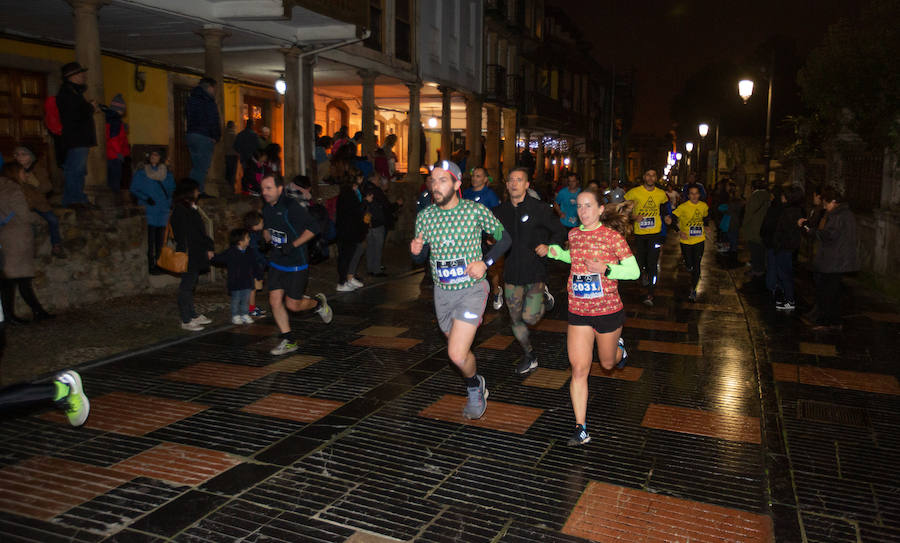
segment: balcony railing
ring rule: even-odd
[[[506,102],[510,105],[518,106],[522,101],[522,89],[523,81],[521,76],[513,74],[508,74],[506,82]]]
[[[484,84],[485,96],[485,100],[489,102],[505,102],[507,99],[506,82],[507,84],[506,70],[503,66],[495,64],[487,64],[485,67],[485,79]]]

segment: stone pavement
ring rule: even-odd
[[[708,251],[698,304],[685,302],[687,275],[678,263],[677,247],[671,240],[664,250],[656,308],[640,306],[637,284],[622,285],[629,318],[624,331],[631,362],[624,370],[605,373],[596,366],[587,415],[593,441],[582,449],[564,446],[574,424],[568,397],[563,267],[556,268],[551,286],[559,303],[533,331],[541,367],[526,378],[512,372],[520,352],[512,339],[505,310],[489,310],[475,343],[479,366],[491,392],[488,411],[480,421],[463,421],[459,414],[465,388],[450,366],[433,314],[430,290],[419,290],[419,274],[335,298],[335,322],[327,326],[311,315],[293,319],[304,340],[297,355],[274,359],[267,351],[276,343],[271,323],[234,327],[88,369],[83,374],[93,410],[85,427],[72,429],[55,410],[0,421],[0,531],[3,541],[354,541],[492,542],[669,541],[900,541],[900,478],[896,469],[900,446],[894,434],[900,411],[895,352],[900,324],[896,311],[878,301],[859,299],[844,336],[814,336],[794,317],[776,315],[753,285],[743,283],[743,269],[725,271]]]

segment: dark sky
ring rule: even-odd
[[[552,0],[552,4],[559,6],[578,24],[583,35],[593,46],[593,57],[603,65],[620,69],[635,69],[635,104],[633,133],[664,134],[670,126],[670,101],[678,93],[686,79],[701,66],[709,62],[724,59],[740,62],[751,56],[758,46],[772,35],[790,36],[796,39],[799,54],[803,57],[822,40],[829,25],[844,17],[857,15],[862,2],[855,0],[775,1],[769,0]]]

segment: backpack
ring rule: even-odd
[[[44,101],[43,110],[44,108],[44,122],[50,133],[56,136],[62,135],[63,127],[59,111],[56,100],[56,96],[48,96]]]

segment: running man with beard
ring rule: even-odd
[[[476,361],[471,348],[477,329],[481,322],[489,291],[489,283],[483,279],[488,267],[511,247],[511,239],[500,223],[484,205],[458,197],[461,181],[461,172],[454,162],[443,160],[432,170],[430,182],[433,204],[418,214],[415,226],[416,237],[410,242],[410,251],[415,258],[422,254],[426,245],[430,248],[429,257],[434,286],[434,300],[437,319],[441,330],[448,337],[448,356],[460,371],[467,387],[467,401],[461,416],[467,419],[480,419],[485,412],[488,393],[484,378],[477,373]],[[482,231],[492,235],[496,242],[484,258],[481,249]]]

